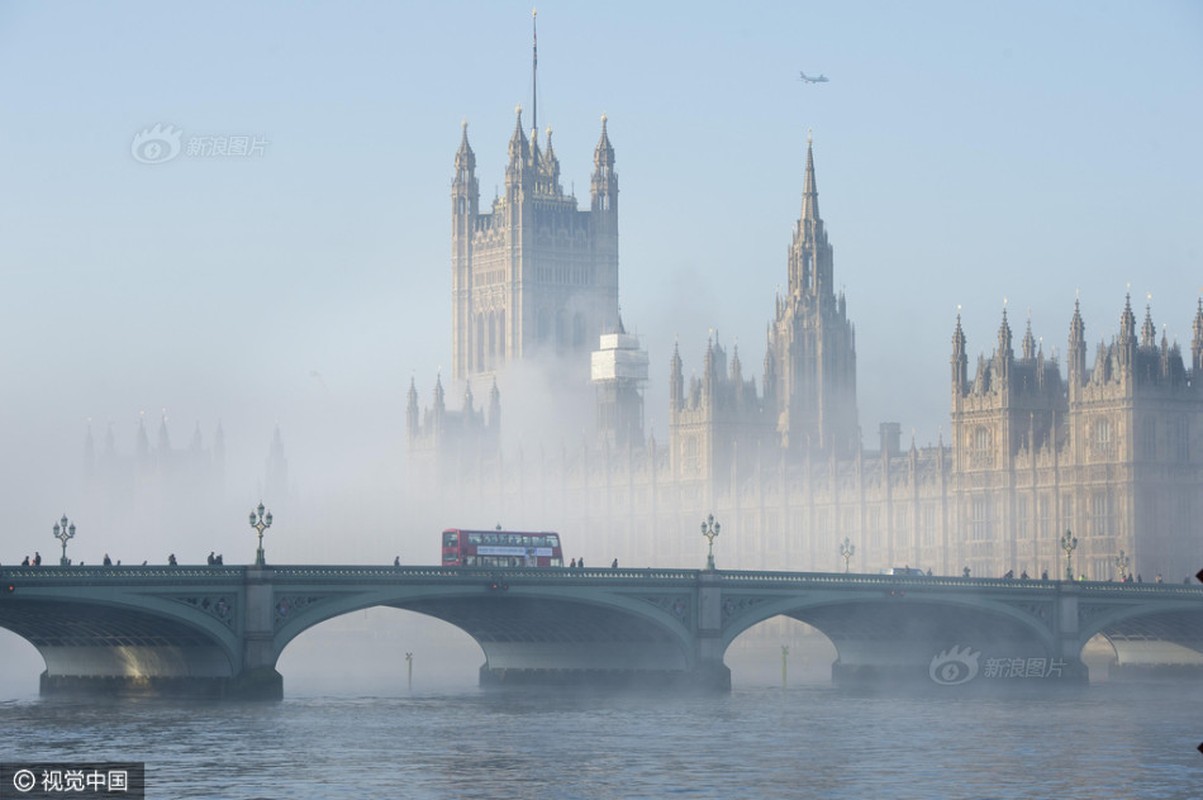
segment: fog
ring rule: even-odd
[[[256,543],[246,513],[262,500],[275,515],[264,544],[277,563],[436,563],[438,530],[446,526],[556,528],[534,511],[503,520],[488,502],[447,511],[406,501],[405,393],[412,379],[425,407],[441,370],[451,408],[459,408],[464,386],[450,382],[449,185],[461,119],[467,117],[485,204],[502,181],[515,103],[530,104],[529,11],[525,6],[378,4],[272,9],[219,4],[201,15],[146,2],[61,8],[17,1],[0,10],[1,106],[0,245],[0,565],[39,553],[52,564],[60,553],[50,529],[64,513],[78,528],[67,554],[77,562],[200,562],[213,550],[229,564],[250,563]],[[835,275],[856,326],[861,427],[892,419],[924,445],[947,429],[949,339],[960,307],[971,353],[990,352],[1004,301],[1018,330],[1028,316],[1047,350],[1062,350],[1075,297],[1080,299],[1091,343],[1113,332],[1127,292],[1185,346],[1199,288],[1203,167],[1195,152],[1203,120],[1203,18],[1194,3],[1074,10],[1032,3],[987,10],[933,2],[921,10],[813,4],[798,8],[701,6],[688,13],[619,2],[602,8],[540,7],[539,119],[553,123],[565,186],[585,202],[600,113],[607,113],[621,181],[621,305],[628,330],[639,334],[651,363],[645,410],[647,432],[666,439],[668,360],[678,340],[687,375],[700,371],[710,331],[739,346],[746,372],[759,380],[765,334],[800,201],[807,129],[813,130],[821,207],[835,250]],[[503,376],[503,451],[532,460],[591,436],[592,396],[562,404],[532,370]],[[134,158],[136,136],[166,123],[193,137],[247,138],[252,151],[240,156],[198,150],[155,165]],[[829,85],[802,85],[797,69],[829,74]],[[487,402],[489,386],[472,386],[478,409]]]

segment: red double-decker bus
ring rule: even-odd
[[[516,531],[445,529],[442,535],[442,566],[484,567],[563,567],[563,561],[558,532],[520,532]]]

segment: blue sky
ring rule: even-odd
[[[515,104],[530,105],[530,5],[513,3],[164,4],[8,2],[0,11],[0,477],[0,513],[8,528],[38,527],[57,518],[89,418],[98,434],[109,421],[127,449],[142,410],[154,426],[165,408],[176,445],[222,421],[245,498],[253,499],[274,424],[281,425],[296,479],[335,507],[387,488],[403,468],[404,391],[413,375],[425,401],[438,369],[450,367],[449,188],[461,119],[467,119],[485,200],[501,182]],[[1047,352],[1063,350],[1075,296],[1080,296],[1090,341],[1112,337],[1128,289],[1141,310],[1151,292],[1154,321],[1189,351],[1190,323],[1203,279],[1203,6],[1196,2],[1038,2],[551,4],[539,7],[539,122],[552,127],[566,187],[585,199],[600,115],[606,112],[620,176],[621,300],[627,326],[642,335],[652,361],[647,416],[663,434],[668,361],[677,336],[687,372],[698,369],[712,327],[759,373],[775,289],[786,281],[786,253],[800,204],[807,129],[813,130],[820,204],[857,335],[861,421],[869,445],[881,420],[897,421],[923,445],[947,428],[950,336],[960,305],[971,353],[990,352],[1006,297],[1017,341],[1028,314]],[[249,156],[181,155],[163,164],[141,164],[131,153],[134,136],[160,123],[175,126],[183,137],[244,137],[259,149]],[[829,75],[827,85],[801,84],[798,70]]]

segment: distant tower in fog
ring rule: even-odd
[[[265,479],[262,493],[262,499],[278,505],[290,499],[290,491],[287,459],[284,453],[284,447],[280,430],[278,424],[274,430],[265,467]]]
[[[90,424],[85,436],[81,518],[86,516],[100,529],[164,533],[179,536],[211,530],[219,523],[225,490],[225,442],[220,422],[208,444],[197,421],[186,447],[173,448],[165,413],[161,418],[154,445],[147,433],[144,417],[140,415],[132,435],[132,448],[120,448],[114,422],[107,423],[102,446],[95,447]],[[156,554],[148,552],[140,557],[154,559]]]
[[[600,338],[600,346],[592,355],[592,377],[597,399],[597,425],[599,438],[612,447],[642,447],[644,442],[643,409],[643,389],[648,377],[648,355],[641,347],[637,336],[626,333],[620,320],[617,332],[604,334]]]
[[[576,362],[582,376],[599,335],[618,328],[618,186],[606,117],[602,116],[600,138],[595,148],[589,210],[578,210],[576,197],[563,191],[550,126],[546,131],[545,148],[539,148],[535,102],[529,139],[523,127],[520,106],[509,145],[503,195],[494,198],[487,213],[481,210],[475,158],[464,123],[452,187],[452,378],[458,381],[493,376],[508,363],[538,356],[561,356]],[[537,90],[537,38],[532,67],[532,90]]]

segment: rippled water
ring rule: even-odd
[[[165,798],[1060,798],[1203,798],[1203,757],[1194,749],[1203,739],[1203,694],[1165,686],[1136,689],[1111,684],[1050,697],[1015,699],[922,698],[853,696],[822,685],[794,688],[738,687],[730,695],[697,697],[529,692],[496,694],[472,690],[397,697],[290,697],[282,702],[246,705],[139,701],[77,703],[28,699],[0,704],[0,752],[5,760],[131,760],[147,762],[148,797]]]

